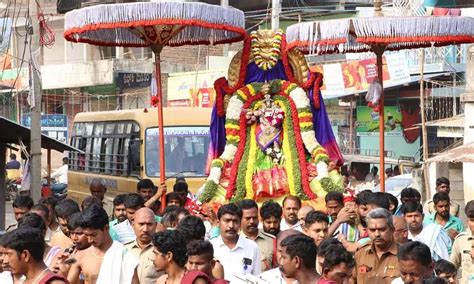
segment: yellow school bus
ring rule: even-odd
[[[142,109],[96,112],[86,112],[77,114],[75,118],[71,138],[71,145],[83,151],[83,153],[71,153],[68,177],[68,197],[81,201],[89,195],[89,185],[93,179],[100,179],[107,188],[106,196],[114,198],[117,194],[135,192],[137,183],[140,179],[149,178],[158,186],[160,167],[159,162],[157,116],[157,109]],[[164,108],[164,120],[166,173],[168,190],[172,188],[176,176],[181,175],[185,177],[191,191],[194,192],[205,183],[205,169],[210,139],[209,128],[211,113],[211,108],[198,108],[177,107],[173,108]]]

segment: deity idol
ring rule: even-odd
[[[322,84],[322,74],[310,71],[303,54],[296,50],[287,51],[285,36],[282,31],[259,30],[246,39],[243,50],[235,55],[229,67],[228,79],[220,78],[214,84],[216,91],[216,105],[213,110],[211,126],[210,169],[209,177],[199,198],[201,202],[214,202],[218,204],[237,201],[247,198],[261,202],[269,199],[280,200],[287,195],[295,195],[303,200],[316,202],[328,192],[334,190],[343,191],[343,181],[337,169],[343,163],[342,156],[336,143],[319,89]]]

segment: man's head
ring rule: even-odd
[[[470,231],[474,234],[474,200],[472,200],[468,202],[465,207],[465,213],[467,217],[467,223]]]
[[[423,217],[424,219],[423,209],[422,205],[419,203],[411,202],[404,204],[403,212],[405,220],[408,226],[408,229],[412,232],[417,232],[421,230],[423,225]]]
[[[212,270],[214,267],[216,262],[214,259],[214,252],[212,244],[208,241],[202,240],[194,240],[187,245],[187,250],[188,260],[186,266],[187,270],[190,271],[197,270],[202,272],[210,276],[212,275]]]
[[[367,204],[369,200],[369,196],[373,193],[369,190],[364,190],[357,194],[356,197],[357,212],[360,218],[363,225],[365,226],[366,224],[366,218],[368,211]]]
[[[152,181],[149,179],[141,179],[137,184],[137,193],[142,196],[146,203],[154,194],[156,190],[156,188]]]
[[[2,245],[5,249],[5,253],[3,261],[3,264],[11,269],[11,273],[15,275],[26,275],[26,273],[31,267],[33,265],[43,262],[43,258],[45,247],[45,243],[42,235],[39,229],[28,227],[23,227],[7,233],[2,237]]]
[[[153,251],[155,255],[154,263],[156,271],[161,271],[168,272],[169,268],[174,265],[181,268],[184,268],[187,262],[186,248],[186,244],[184,238],[177,231],[173,230],[168,230],[153,234],[152,240],[154,247]]]
[[[369,212],[374,209],[379,208],[385,208],[383,209],[389,210],[390,206],[390,201],[386,193],[382,192],[374,192],[368,196],[367,204],[367,208]]]
[[[393,215],[397,211],[398,205],[398,200],[393,194],[387,193],[386,192],[387,198],[388,196],[390,203],[389,210]]]
[[[276,246],[277,252],[276,250],[277,261],[279,261],[280,260],[281,242],[288,237],[294,235],[303,235],[303,233],[299,231],[292,229],[287,229],[289,230],[281,231],[276,237]]]
[[[42,217],[37,214],[31,212],[27,212],[19,221],[18,224],[18,228],[28,227],[35,228],[39,229],[44,239],[45,236],[47,227],[43,217]]]
[[[303,205],[298,212],[297,216],[301,226],[304,227],[304,221],[306,216],[309,212],[314,211],[314,208],[308,205]]]
[[[435,210],[437,215],[441,216],[443,218],[448,219],[450,215],[450,198],[448,193],[446,192],[441,191],[436,193],[433,197],[433,201]]]
[[[258,207],[257,203],[253,200],[247,199],[243,199],[245,200],[240,201],[238,205],[242,212],[242,216],[241,227],[243,232],[248,236],[256,236],[258,233],[258,227],[259,223],[258,218]]]
[[[36,204],[31,208],[30,213],[34,213],[42,217],[46,225],[46,227],[49,221],[49,217],[50,213],[49,209],[46,205],[40,204]]]
[[[444,177],[441,177],[436,180],[436,191],[439,192],[445,192],[449,194],[450,192],[450,182],[448,178]]]
[[[120,194],[116,196],[113,201],[114,209],[114,219],[115,219],[120,223],[126,220],[127,218],[125,206],[125,199],[127,195],[125,194]]]
[[[16,158],[16,154],[12,153],[9,155],[9,158],[12,160],[16,160],[17,156]]]
[[[230,203],[232,204],[226,204],[221,206],[218,211],[218,220],[222,238],[228,240],[237,241],[241,223],[242,215],[242,211],[237,205]]]
[[[297,214],[299,210],[301,207],[301,201],[298,197],[294,196],[286,196],[283,200],[282,204],[283,210],[283,217],[287,223],[291,225],[295,225],[298,221],[298,218]]]
[[[176,192],[170,192],[166,194],[166,199],[165,197],[166,202],[166,206],[174,206],[183,207],[184,205],[184,201],[182,198],[181,194]]]
[[[73,213],[80,212],[80,209],[78,203],[71,199],[63,199],[65,200],[61,200],[56,206],[55,209],[56,215],[58,219],[59,226],[62,232],[67,236],[69,236],[69,231],[67,227],[68,220],[69,218]]]
[[[96,205],[93,205],[83,210],[80,225],[83,229],[88,241],[92,246],[97,247],[102,247],[106,241],[110,239],[109,231],[108,218],[107,213],[103,208]]]
[[[131,222],[133,221],[134,215],[137,210],[143,207],[144,207],[144,200],[142,196],[138,194],[134,193],[130,193],[132,194],[129,194],[125,197],[124,204],[126,212],[127,219]]]
[[[69,160],[68,157],[63,157],[62,159],[63,165],[68,165]]]
[[[408,188],[404,188],[401,192],[400,196],[402,204],[404,204],[409,202],[413,202],[420,203],[421,199],[421,195],[419,191],[413,188],[409,187]]]
[[[265,201],[260,209],[260,215],[262,219],[263,223],[263,228],[264,232],[277,236],[280,231],[280,224],[282,216],[282,210],[281,206],[277,203],[272,201]]]
[[[204,240],[206,232],[206,229],[204,223],[200,218],[196,216],[188,215],[183,218],[177,225],[176,229],[183,237],[187,243],[196,240]]]
[[[304,235],[292,235],[283,240],[280,245],[280,260],[279,258],[280,269],[286,277],[296,279],[300,275],[308,272],[309,271],[315,270],[317,250],[317,248],[312,238]]]
[[[355,261],[353,256],[344,247],[339,245],[340,246],[334,246],[325,254],[324,261],[322,267],[322,275],[325,279],[334,281],[337,284],[342,284],[346,283],[351,278],[353,270],[355,266]]]
[[[369,237],[373,244],[378,248],[387,250],[394,241],[393,236],[394,229],[393,224],[392,214],[388,210],[384,208],[377,208],[370,211],[367,216],[367,229]]]
[[[177,182],[173,187],[173,192],[174,192],[178,193],[183,203],[184,204],[187,198],[188,192],[188,184],[185,182]]]
[[[86,249],[91,246],[90,245],[86,236],[84,233],[84,229],[81,226],[82,214],[81,212],[77,212],[72,214],[69,218],[67,225],[71,239],[78,250],[82,250]]]
[[[166,207],[162,218],[161,223],[165,229],[171,229],[176,228],[179,222],[187,216],[189,215],[189,211],[182,207],[174,206],[169,206],[167,207]]]
[[[440,259],[434,263],[434,268],[435,274],[441,278],[443,278],[447,283],[452,284],[457,284],[457,270],[453,263],[449,261],[442,259]]]
[[[19,218],[20,219],[28,212],[30,211],[34,204],[33,200],[28,196],[17,196],[13,202],[12,206],[13,206],[14,217],[18,223]]]
[[[317,246],[328,237],[329,219],[327,215],[320,211],[311,211],[306,215],[305,220],[304,232],[310,237],[312,238]]]
[[[103,207],[102,201],[98,198],[94,196],[88,196],[82,201],[81,206],[81,210],[83,210],[88,207],[94,205],[95,205]]]
[[[431,276],[433,273],[433,266],[430,249],[427,245],[417,241],[413,241],[405,244],[399,247],[398,254],[398,258],[400,273],[401,277],[405,284],[421,284],[424,279]]]
[[[97,179],[93,179],[91,183],[90,184],[89,188],[91,195],[96,197],[103,202],[107,189],[101,180]]]
[[[133,221],[132,222],[132,226],[135,233],[137,242],[142,245],[148,245],[151,241],[152,235],[156,230],[156,226],[157,226],[154,213],[151,209],[143,207],[139,209],[135,212]]]
[[[327,214],[330,216],[333,221],[337,219],[337,216],[340,211],[344,206],[343,198],[343,194],[340,192],[329,192],[325,197],[325,201],[327,210]]]
[[[342,246],[342,243],[335,238],[329,238],[321,242],[321,243],[317,248],[317,269],[319,274],[322,274],[322,268],[326,254],[335,247],[338,246]]]
[[[394,238],[397,243],[402,244],[407,242],[408,240],[408,227],[404,217],[398,216],[393,216],[394,230]]]
[[[55,208],[58,202],[58,199],[54,196],[48,196],[50,197],[43,198],[39,200],[38,204],[41,204],[47,206],[49,210],[49,217],[47,223],[48,227],[49,226],[55,222],[56,220]]]

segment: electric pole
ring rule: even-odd
[[[279,17],[280,19],[281,9],[281,0],[272,0],[272,4],[271,23],[271,29],[275,31],[279,29],[280,28]]]
[[[41,192],[40,188],[41,182],[41,171],[42,167],[41,162],[41,101],[42,95],[40,69],[43,62],[43,53],[42,48],[39,43],[39,24],[37,16],[38,7],[35,0],[28,0],[29,10],[29,23],[28,32],[30,36],[29,47],[29,60],[30,88],[29,92],[30,100],[30,114],[31,120],[30,131],[30,172],[31,176],[30,183],[30,195],[36,203],[41,197]]]

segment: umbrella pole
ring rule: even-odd
[[[382,92],[380,97],[379,106],[379,143],[380,163],[379,167],[380,183],[380,191],[385,193],[385,167],[384,169],[385,161],[385,147],[384,143],[385,139],[384,110],[384,98],[383,75],[383,56],[384,48],[374,50],[377,60],[377,66],[378,78],[380,82],[381,86],[381,90]]]
[[[159,131],[158,136],[159,154],[160,176],[160,184],[162,185],[165,183],[166,179],[165,151],[164,144],[164,135],[163,110],[163,106],[162,85],[161,76],[160,55],[161,49],[155,52],[155,70],[157,93],[156,95],[158,99],[157,101],[158,117],[158,129]],[[166,187],[162,187],[161,202],[161,211],[163,212],[166,206],[165,202],[166,194]]]

